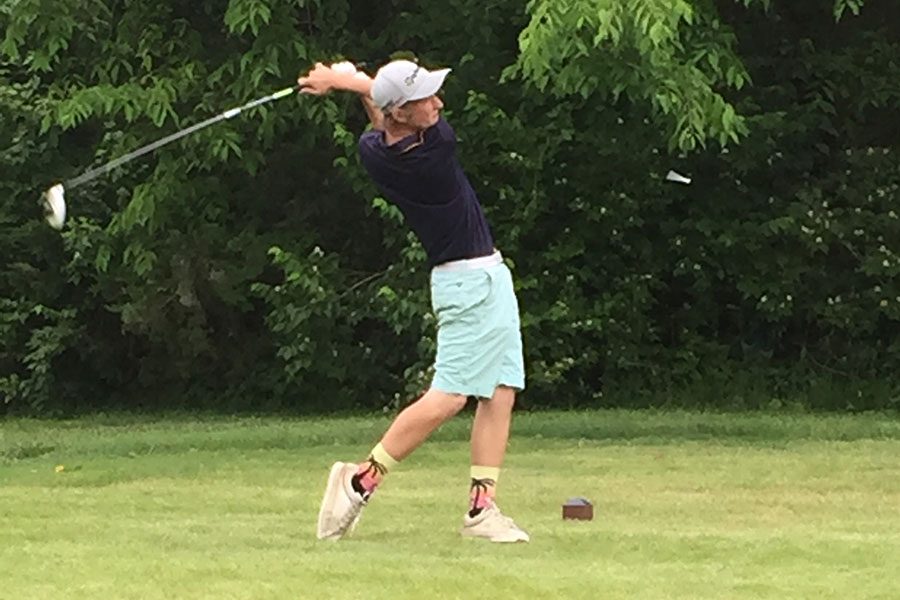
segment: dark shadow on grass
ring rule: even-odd
[[[138,459],[145,456],[191,453],[227,452],[250,458],[253,453],[272,451],[295,453],[298,458],[331,446],[331,451],[357,447],[362,454],[375,444],[389,425],[392,414],[374,414],[349,417],[241,417],[214,415],[134,415],[122,414],[55,422],[29,420],[5,422],[0,440],[0,463],[77,456],[118,456]],[[827,415],[799,413],[723,413],[652,410],[602,410],[598,411],[540,411],[516,413],[513,425],[513,440],[589,441],[594,443],[663,445],[705,441],[726,444],[781,446],[800,441],[853,442],[863,440],[900,440],[900,417],[884,414]],[[432,434],[432,441],[467,442],[473,413],[468,410]]]

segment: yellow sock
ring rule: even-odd
[[[370,454],[371,458],[380,464],[385,468],[385,472],[389,471],[398,465],[400,463],[395,459],[386,451],[381,442],[379,442],[373,449]]]
[[[499,478],[500,471],[500,467],[491,467],[472,465],[470,469],[470,478],[478,480],[491,480],[496,484]]]
[[[356,491],[366,498],[371,495],[380,484],[387,472],[398,464],[398,461],[391,457],[384,448],[382,444],[378,443],[372,450],[368,459],[360,464],[356,475],[353,479],[353,486]]]

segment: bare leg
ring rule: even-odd
[[[478,465],[488,467],[501,467],[504,459],[508,440],[511,421],[511,415],[515,399],[515,389],[499,385],[495,390],[493,397],[489,400],[480,400],[477,408],[471,434],[471,457],[472,465]]]
[[[332,466],[319,514],[317,533],[319,539],[339,539],[354,529],[362,510],[392,465],[405,458],[421,445],[436,428],[459,412],[466,404],[466,396],[446,393],[431,388],[418,400],[402,411],[393,422],[368,459],[359,464],[337,462]]]
[[[384,449],[397,461],[403,460],[425,441],[436,428],[454,416],[465,406],[467,398],[463,395],[446,393],[435,389],[430,389],[418,400],[403,410],[393,422],[381,440]]]

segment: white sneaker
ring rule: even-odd
[[[475,537],[486,538],[493,542],[504,543],[527,542],[531,539],[528,534],[517,526],[512,519],[503,515],[496,504],[492,503],[473,518],[466,513],[464,517],[464,525],[460,534],[465,537]]]
[[[351,479],[359,469],[357,464],[337,462],[332,466],[328,479],[318,518],[317,533],[317,538],[337,541],[355,529],[361,515],[361,511],[368,502],[352,488]]]

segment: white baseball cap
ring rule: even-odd
[[[448,68],[433,71],[429,71],[417,64],[407,60],[397,60],[391,62],[379,69],[373,81],[371,92],[374,102],[381,110],[386,112],[395,107],[401,106],[410,101],[427,98],[435,94],[440,90],[447,75],[452,70]]]

